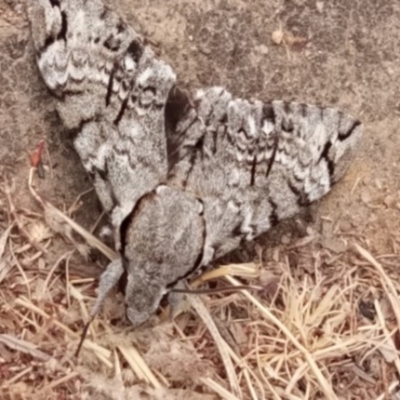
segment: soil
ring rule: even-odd
[[[117,0],[112,4],[136,30],[140,31],[154,48],[175,70],[182,85],[192,90],[210,85],[222,85],[238,96],[263,100],[284,99],[336,107],[361,119],[364,125],[365,134],[356,159],[345,177],[318,206],[315,218],[304,227],[318,232],[321,244],[328,247],[338,245],[331,237],[332,231],[355,237],[367,246],[371,253],[399,255],[400,237],[400,91],[400,2],[396,0],[333,0],[329,1],[301,0],[155,0],[151,1]],[[0,184],[13,183],[13,197],[17,209],[41,210],[27,189],[29,156],[41,140],[45,140],[50,158],[44,157],[49,168],[40,184],[41,193],[60,209],[68,208],[78,196],[92,187],[54,110],[54,105],[38,73],[23,3],[17,0],[0,0]],[[242,261],[250,261],[258,257],[257,249],[261,248],[263,258],[269,257],[268,249],[280,242],[287,244],[303,234],[296,221],[289,221],[256,242],[258,246],[249,245],[234,254],[233,258]],[[92,191],[82,197],[80,209],[73,213],[74,219],[89,230],[102,211],[95,195]],[[71,244],[59,238],[45,261],[50,266]],[[7,225],[7,200],[0,191],[0,234]],[[81,266],[83,275],[98,263],[89,261]],[[395,265],[390,274],[400,280],[400,270]],[[283,33],[284,39],[279,45],[273,41]],[[325,228],[327,220],[332,226],[329,234]]]

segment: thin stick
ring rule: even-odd
[[[209,289],[190,289],[174,288],[170,291],[174,293],[195,294],[212,294],[230,292],[237,292],[241,290],[258,290],[258,291],[263,289],[262,287],[249,285],[240,285],[242,286],[232,287],[228,287]]]

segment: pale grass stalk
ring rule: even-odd
[[[111,260],[117,259],[117,254],[112,250],[93,235],[51,204],[50,202],[44,200],[36,191],[33,186],[33,176],[34,168],[31,168],[30,171],[28,183],[29,189],[34,198],[41,204],[43,208],[47,209],[51,212],[70,225],[72,229],[73,229],[86,240],[88,244],[102,252],[103,254]]]
[[[393,355],[395,356],[394,363],[398,373],[400,376],[400,360],[398,352],[392,338],[392,336],[386,326],[385,319],[381,310],[379,302],[376,298],[374,301],[374,303],[378,318],[381,324],[382,328],[383,331],[386,337],[387,342],[390,343],[390,344],[393,349]]]
[[[11,334],[0,334],[0,342],[4,344],[8,347],[16,351],[26,354],[28,354],[37,359],[43,361],[49,361],[52,357],[48,354],[37,349],[38,346],[26,340],[20,339]]]
[[[273,363],[272,362],[268,363],[267,363],[262,367],[268,375],[270,379],[271,378],[277,381],[278,381],[284,385],[288,385],[288,381],[280,374],[280,370],[283,366],[283,362],[278,361],[275,366],[275,368],[272,367]],[[268,380],[267,376],[265,379]],[[283,359],[280,360],[283,361]]]
[[[357,244],[354,245],[359,254],[372,265],[373,265],[378,272],[381,278],[384,289],[392,306],[393,311],[395,314],[399,330],[400,328],[400,300],[396,290],[392,281],[387,275],[383,267],[375,259],[369,252]]]
[[[21,378],[32,371],[34,367],[30,366],[29,366],[17,374],[12,378],[5,383],[4,387],[8,387],[16,382]]]
[[[4,231],[0,237],[0,260],[1,260],[5,250],[9,235],[13,227],[15,222],[12,222],[5,231]]]
[[[247,385],[247,386],[249,389],[249,390],[252,400],[257,400],[259,399],[255,390],[252,384],[249,373],[247,369],[244,369],[243,372]]]
[[[93,278],[79,278],[77,279],[73,279],[69,281],[69,283],[74,285],[83,284],[89,283],[90,284],[94,282],[96,280]]]
[[[53,267],[52,267],[47,275],[46,279],[43,286],[43,293],[45,293],[51,278],[56,269],[65,258],[72,254],[72,251],[69,251],[61,256],[55,263]]]
[[[72,372],[67,375],[55,381],[54,381],[45,387],[44,390],[48,389],[52,389],[74,378],[80,375],[79,374],[78,372]]]
[[[119,346],[117,347],[121,354],[127,362],[139,380],[145,381],[149,384],[149,381],[141,369],[138,365],[134,357],[132,357],[131,353],[130,353],[128,348],[124,346]]]
[[[79,339],[80,335],[76,333],[66,326],[59,321],[55,319],[23,297],[20,297],[15,300],[15,304],[23,307],[37,314],[46,319],[50,320],[59,328],[67,334],[75,339]],[[83,346],[95,352],[95,354],[99,354],[106,358],[110,358],[112,352],[105,348],[104,348],[89,340],[85,340],[84,344]]]
[[[67,256],[66,263],[65,273],[66,275],[66,282],[65,287],[67,303],[68,308],[72,307],[71,306],[70,291],[70,270],[69,265],[70,267],[70,261],[73,253],[72,251],[68,257]]]
[[[248,263],[246,264],[231,264],[219,267],[206,272],[193,281],[190,285],[194,288],[197,287],[203,283],[207,281],[223,277],[230,275],[238,276],[250,278],[255,278],[259,276],[259,267],[257,267],[255,263]]]
[[[220,385],[212,379],[210,378],[203,378],[203,377],[199,379],[203,384],[211,389],[216,393],[223,399],[228,400],[241,400],[241,398],[235,396]]]
[[[162,384],[160,384],[135,347],[131,345],[130,347],[122,346],[118,346],[119,350],[140,380],[144,380],[149,383],[153,385],[154,388],[160,388]]]
[[[336,294],[339,290],[339,287],[336,285],[332,285],[328,291],[318,304],[314,311],[307,320],[307,324],[311,326],[318,326],[322,320],[328,314],[332,307],[332,305],[337,304],[337,300],[342,296],[337,296],[336,301],[332,300],[335,298]]]
[[[96,357],[105,365],[106,365],[108,369],[113,369],[113,363],[102,354],[100,353],[95,353]]]
[[[27,289],[28,298],[31,299],[32,295],[31,294],[31,290],[29,281],[25,272],[23,268],[19,262],[13,251],[12,246],[10,246],[10,252],[13,258],[18,270],[24,281],[25,285]]]
[[[309,364],[306,362],[302,362],[300,365],[292,375],[290,380],[286,388],[285,389],[285,394],[290,395],[298,381],[302,378],[309,368]]]
[[[246,290],[240,291],[257,307],[266,318],[270,320],[281,329],[281,330],[288,338],[297,349],[303,354],[310,366],[310,367],[319,383],[321,389],[324,393],[327,398],[331,400],[336,400],[338,399],[332,388],[322,373],[312,356],[306,348],[300,344],[298,340],[294,337],[290,330],[277,318],[266,308],[253,296]],[[237,280],[229,276],[224,277],[232,284],[239,287],[240,283]]]
[[[213,338],[221,356],[227,375],[228,379],[231,389],[235,394],[241,398],[241,391],[234,368],[232,362],[231,358],[227,349],[230,347],[228,345],[221,336],[216,325],[209,312],[202,302],[198,296],[193,295],[188,297],[189,302],[203,321],[210,333]]]
[[[390,395],[398,386],[400,381],[396,380],[390,384],[388,388],[388,391]],[[387,400],[387,393],[383,393],[375,400]]]
[[[88,311],[83,300],[84,296],[72,285],[67,282],[67,288],[69,288],[69,290],[68,290],[72,296],[74,298],[78,301],[81,311],[85,320],[89,320],[90,316]],[[90,333],[93,339],[97,336],[95,331],[94,324],[90,324],[89,327]]]
[[[227,344],[227,349],[229,353],[230,356],[239,368],[241,368],[244,373],[251,376],[257,384],[259,388],[265,397],[264,388],[263,390],[262,384],[256,375],[253,371],[252,367],[250,367],[246,361],[246,359],[242,357],[239,357]]]
[[[121,364],[119,358],[118,353],[115,349],[113,352],[114,360],[114,377],[120,381],[122,383],[123,383],[122,372]]]
[[[166,388],[169,388],[171,385],[168,381],[167,379],[160,371],[154,370],[154,373]]]
[[[276,391],[275,389],[272,385],[267,378],[265,378],[265,382],[268,388],[272,394],[274,398],[274,400],[282,400],[282,398],[279,393],[278,394],[280,388],[276,388],[278,389]]]

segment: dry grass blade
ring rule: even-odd
[[[9,204],[10,214],[12,215],[19,230],[27,239],[32,246],[36,248],[39,252],[44,253],[46,253],[46,249],[44,248],[38,243],[34,240],[32,238],[28,232],[26,230],[21,222],[16,210],[11,194],[12,194],[12,189],[7,184],[4,191]]]
[[[63,213],[50,203],[42,198],[35,190],[32,183],[34,170],[33,167],[30,171],[28,184],[30,191],[33,196],[42,206],[45,210],[66,223],[77,233],[85,239],[90,246],[99,250],[103,254],[111,260],[117,259],[117,254],[92,234]]]
[[[321,389],[327,397],[329,399],[335,400],[337,397],[333,390],[331,386],[326,379],[315,361],[313,357],[307,349],[295,338],[290,330],[274,315],[253,296],[245,290],[241,292],[250,300],[253,305],[255,305],[264,316],[265,317],[276,325],[285,335],[296,348],[303,354],[320,385]],[[224,277],[232,284],[236,286],[240,285],[240,282],[229,276]]]
[[[378,301],[376,300],[375,301],[374,303],[378,318],[378,319],[381,325],[385,335],[386,339],[386,343],[389,348],[390,356],[391,360],[393,360],[397,370],[397,371],[400,376],[400,358],[396,348],[396,346],[386,326],[384,317],[380,306]]]
[[[59,321],[55,319],[39,308],[34,305],[28,300],[24,298],[18,298],[15,300],[15,304],[25,308],[35,313],[48,320],[50,320],[59,328],[71,337],[75,339],[79,339],[80,335],[70,329]],[[103,357],[110,358],[112,352],[88,340],[83,344],[87,349],[94,350],[95,354],[99,354]]]
[[[79,374],[78,372],[72,372],[67,375],[59,379],[54,381],[48,385],[45,389],[51,389],[56,387],[80,375]]]
[[[375,258],[366,250],[357,244],[354,244],[355,248],[362,257],[366,260],[372,265],[373,265],[379,274],[383,282],[382,281],[383,286],[391,304],[396,317],[397,323],[400,331],[400,299],[392,281],[388,276],[385,271],[381,264],[377,262]]]
[[[195,288],[196,287],[207,281],[223,277],[227,275],[234,276],[238,276],[249,279],[259,277],[259,267],[254,263],[247,263],[245,264],[231,264],[219,267],[206,272],[200,276],[192,282],[191,286]]]
[[[11,224],[3,233],[0,238],[0,260],[1,260],[5,250],[8,237],[10,232],[13,227],[13,224]]]
[[[51,356],[37,349],[37,346],[25,340],[19,339],[11,335],[7,334],[0,334],[0,341],[8,347],[12,349],[26,354],[30,354],[33,357],[38,359],[42,361],[48,361],[51,357]]]
[[[394,390],[398,389],[399,385],[399,382],[396,380],[390,384],[386,393],[382,393],[379,397],[376,398],[376,400],[386,400],[388,399],[388,395],[392,395]],[[394,396],[390,399],[393,400],[398,400],[399,397],[398,396],[394,397]]]
[[[155,388],[160,388],[161,386],[157,379],[138,352],[133,346],[129,347],[123,346],[117,346],[123,356],[131,367],[134,372],[140,380],[144,380],[149,383]]]
[[[224,388],[216,382],[210,378],[201,378],[200,380],[207,386],[218,394],[222,399],[229,400],[240,400],[240,399],[229,392]]]
[[[215,323],[207,309],[202,302],[197,296],[193,295],[194,296],[189,296],[189,301],[191,305],[196,311],[207,327],[216,344],[222,359],[227,375],[230,386],[235,395],[241,397],[241,392],[233,364],[228,352],[228,346],[221,336]]]
[[[33,371],[33,366],[30,366],[24,369],[9,380],[8,380],[4,386],[4,387],[8,387],[19,380],[24,376],[27,374],[31,373],[32,369]]]

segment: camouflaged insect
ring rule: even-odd
[[[137,33],[99,0],[37,0],[30,5],[30,17],[39,70],[47,86],[55,97],[58,112],[65,126],[75,133],[74,144],[85,168],[93,177],[95,188],[105,210],[109,213],[120,258],[109,265],[100,280],[99,295],[93,313],[97,313],[104,298],[122,277],[126,277],[125,298],[128,319],[136,326],[146,321],[156,310],[163,296],[182,283],[196,271],[239,246],[243,240],[251,240],[325,195],[344,174],[351,161],[361,135],[361,123],[337,110],[304,104],[275,101],[265,103],[234,98],[223,87],[213,87],[197,92],[192,100],[176,88],[176,76],[170,66],[158,59]]]

